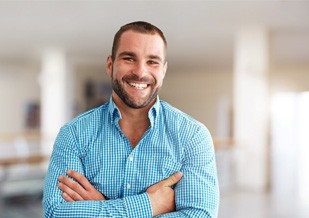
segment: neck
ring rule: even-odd
[[[151,107],[155,104],[156,100],[156,98],[148,105],[146,107],[135,109],[137,108],[132,108],[128,106],[121,100],[117,94],[113,92],[112,97],[114,102],[120,111],[122,119],[121,118],[120,123],[129,123],[129,125],[133,127],[136,126],[142,126],[146,124],[147,126],[148,127],[150,123],[149,122],[148,113]]]
[[[150,121],[148,117],[148,113],[155,101],[148,106],[144,108],[135,109],[135,108],[128,107],[117,95],[112,95],[113,99],[119,110],[120,110],[122,119],[119,122],[120,127],[124,133],[129,139],[133,148],[137,145],[142,136],[149,127],[150,125]]]

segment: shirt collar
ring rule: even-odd
[[[112,98],[112,97],[111,95],[109,102],[108,108],[111,119],[112,122],[119,121],[117,120],[121,119],[121,115],[120,111],[116,105],[115,104]]]
[[[114,102],[111,95],[109,102],[108,108],[112,123],[118,123],[118,121],[122,118],[121,115],[120,111]],[[155,104],[151,107],[148,113],[148,115],[150,122],[151,127],[154,126],[155,121],[159,113],[160,107],[160,102],[159,95],[158,97],[157,95]]]
[[[158,116],[160,108],[160,100],[158,95],[157,95],[155,104],[151,107],[148,113],[148,115],[150,122],[150,126],[153,127]]]

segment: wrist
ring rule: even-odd
[[[153,217],[152,206],[151,208],[150,198],[148,194],[146,193],[144,193],[142,194],[130,196],[124,198],[124,202],[127,213],[127,217]]]

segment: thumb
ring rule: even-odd
[[[159,182],[158,184],[162,187],[168,187],[174,185],[179,182],[183,175],[181,172],[177,172],[175,173],[171,176],[166,179]]]
[[[147,192],[153,192],[163,187],[169,187],[177,183],[182,177],[182,173],[180,172],[176,172],[176,173],[169,177],[151,186],[147,189]]]

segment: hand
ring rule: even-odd
[[[69,170],[66,174],[76,180],[76,182],[69,178],[65,176],[59,176],[58,181],[59,179],[59,186],[58,184],[59,189],[63,191],[62,197],[68,202],[78,201],[85,200],[106,200],[104,196],[92,186],[92,184],[88,181],[86,177],[75,171],[71,170]]]
[[[177,172],[168,178],[157,183],[149,187],[146,191],[149,195],[153,213],[153,216],[155,216],[166,213],[175,211],[175,194],[174,190],[169,186],[171,186],[175,184],[182,178],[182,174],[181,172]]]

